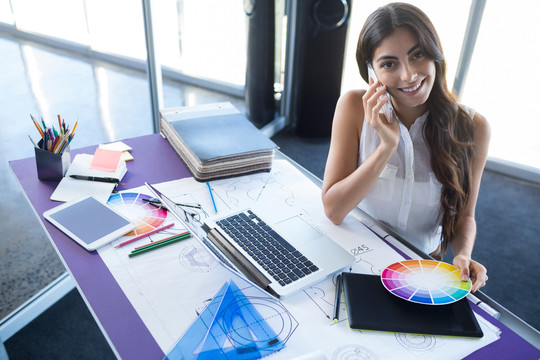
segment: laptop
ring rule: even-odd
[[[280,298],[288,296],[314,284],[351,265],[355,262],[354,256],[348,252],[330,238],[311,225],[300,215],[290,215],[271,223],[266,222],[255,209],[244,209],[206,219],[202,226],[207,239],[201,239],[205,246],[233,270],[240,272],[253,282],[273,295]],[[178,219],[183,220],[183,215],[173,201],[150,184],[145,184]]]

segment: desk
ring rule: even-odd
[[[67,237],[44,219],[42,215],[44,211],[59,204],[48,199],[58,183],[38,180],[34,157],[9,162],[28,199],[42,223],[60,257],[76,282],[80,292],[116,355],[124,359],[161,359],[164,354],[97,252],[88,252]],[[157,134],[122,140],[133,148],[134,161],[128,163],[128,172],[123,180],[128,184],[123,188],[133,188],[144,185],[144,182],[157,183],[189,177],[189,172],[166,140]],[[521,321],[485,296],[480,295],[502,311],[504,324],[494,319],[480,309],[472,308],[501,329],[501,338],[490,345],[479,350],[470,355],[471,359],[514,358],[539,358],[540,351],[520,336],[526,337],[538,347],[540,343],[540,335]],[[82,152],[93,153],[95,146],[72,151],[72,156]],[[512,327],[513,332],[506,324]]]

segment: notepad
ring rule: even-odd
[[[451,304],[435,306],[413,303],[397,297],[384,288],[380,276],[352,273],[343,273],[343,286],[349,321],[349,326],[354,329],[383,331],[431,335],[443,335],[469,337],[482,337],[483,333],[479,325],[467,299],[465,298]]]
[[[65,202],[75,199],[84,195],[91,195],[100,201],[105,203],[114,189],[115,184],[111,183],[72,179],[69,175],[82,175],[102,177],[112,177],[122,179],[128,170],[125,161],[120,160],[115,172],[91,169],[90,166],[94,155],[86,154],[77,154],[73,160],[66,174],[50,197],[54,201],[61,201]]]
[[[97,148],[95,152],[92,160],[90,165],[90,169],[111,172],[115,172],[118,167],[119,162],[121,157],[121,151],[105,149],[101,148]]]

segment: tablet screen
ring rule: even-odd
[[[50,214],[50,217],[76,236],[85,243],[89,244],[123,227],[132,224],[105,205],[101,203],[94,198],[89,197],[57,212]]]

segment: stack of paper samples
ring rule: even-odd
[[[215,104],[187,107],[164,109],[160,111],[160,130],[181,158],[197,181],[207,181],[266,171],[270,171],[275,150],[278,146],[260,132],[254,125],[229,103]]]

